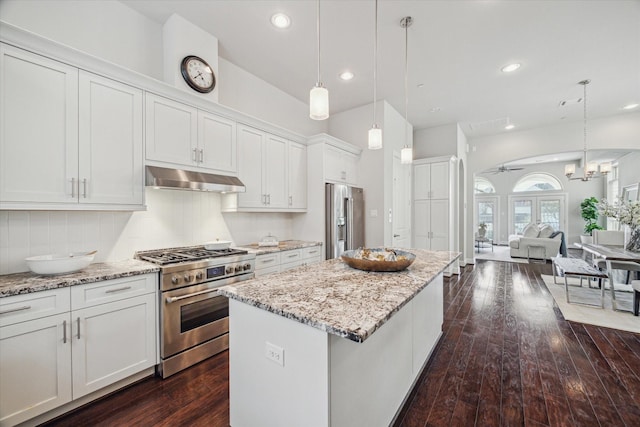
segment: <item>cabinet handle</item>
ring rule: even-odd
[[[269,263],[275,261],[275,259],[265,259],[267,260],[263,260],[259,261],[266,264],[267,263]]]
[[[113,289],[106,290],[105,293],[113,293],[122,291],[126,290],[131,289],[131,286],[126,286],[124,287]]]
[[[22,311],[27,310],[31,308],[31,306],[24,306],[22,307],[0,311],[0,315]]]
[[[262,197],[261,198],[262,204],[266,205],[266,195],[264,194],[260,196]]]
[[[299,256],[296,254],[292,254],[287,256],[289,258],[293,258]]]
[[[78,317],[77,320],[77,339],[80,339],[80,317]]]
[[[312,250],[314,251],[308,251],[308,254],[314,254],[318,252],[317,250]]]
[[[398,234],[394,234],[393,237],[400,237],[400,235]]]
[[[83,180],[83,198],[87,198],[87,180],[85,177]]]
[[[193,156],[192,158],[194,162],[198,162],[197,151],[197,149],[195,148],[193,149],[192,150]]]
[[[289,196],[289,206],[292,206],[292,196]]]
[[[71,178],[72,191],[71,192],[71,197],[73,198],[77,197],[75,195],[75,178]]]
[[[63,343],[65,343],[66,345],[67,339],[67,329],[66,331],[67,326],[67,322],[65,319],[63,322]]]
[[[268,194],[267,197],[267,205],[270,205],[270,194]]]
[[[341,178],[342,180],[346,180],[346,171],[341,171]]]
[[[200,163],[203,163],[204,161],[204,156],[203,151],[205,150],[201,149],[199,151],[199,159]]]

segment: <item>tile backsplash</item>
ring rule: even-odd
[[[24,258],[39,255],[80,251],[98,250],[95,261],[113,261],[131,258],[136,250],[193,245],[216,239],[232,240],[236,245],[257,241],[269,232],[281,239],[292,238],[292,214],[276,213],[220,213],[220,194],[214,193],[162,190],[147,188],[146,193],[147,211],[132,212],[80,211],[0,211],[0,274],[28,271]]]

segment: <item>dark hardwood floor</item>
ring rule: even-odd
[[[640,335],[626,332],[565,321],[541,279],[540,274],[551,274],[551,264],[521,264],[487,261],[480,261],[474,266],[467,266],[461,275],[445,281],[445,319],[442,338],[396,422],[398,426],[640,426]],[[49,423],[54,426],[229,426],[228,377],[228,356],[225,352],[165,380],[150,378]]]

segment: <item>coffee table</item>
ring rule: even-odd
[[[491,247],[492,253],[493,251],[493,240],[489,238],[485,237],[476,237],[475,240],[477,251],[479,254],[481,246],[483,248],[484,248],[483,243],[489,243]]]

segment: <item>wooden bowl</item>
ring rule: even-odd
[[[383,261],[355,258],[354,256],[358,250],[351,250],[343,252],[341,256],[342,260],[348,265],[353,268],[365,271],[382,272],[395,272],[404,270],[412,264],[415,259],[415,254],[401,250],[394,249],[395,253],[399,256],[401,255],[406,257],[406,259],[398,261]],[[383,252],[385,248],[373,248],[369,251],[376,252]]]

